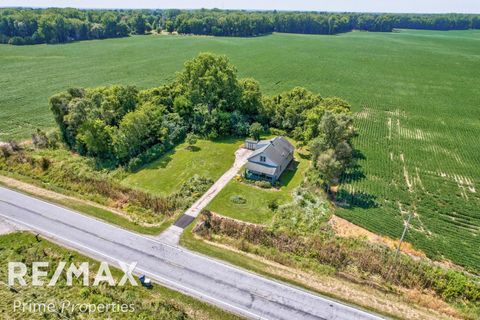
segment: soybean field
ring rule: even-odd
[[[478,271],[480,266],[480,148],[478,141],[480,134],[480,30],[436,31],[400,30],[391,33],[354,32],[333,36],[282,34],[251,38],[230,38],[197,36],[134,36],[129,38],[86,41],[61,45],[9,46],[0,44],[0,140],[28,138],[37,127],[46,129],[54,127],[53,119],[48,109],[48,96],[72,86],[92,87],[110,84],[133,84],[145,89],[171,81],[186,60],[206,51],[227,55],[243,77],[253,77],[259,81],[264,93],[272,95],[299,85],[325,96],[339,96],[350,102],[354,110],[359,134],[355,142],[359,165],[344,177],[338,200],[341,207],[337,214],[376,233],[399,238],[410,215],[410,229],[405,239],[432,257],[443,258]]]

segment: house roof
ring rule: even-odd
[[[287,139],[282,136],[278,136],[268,140],[263,140],[259,141],[257,145],[257,149],[250,155],[249,160],[256,156],[260,154],[264,155],[271,160],[274,164],[278,166],[282,164],[288,156],[292,154],[294,150],[293,146]]]

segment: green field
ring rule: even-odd
[[[300,85],[326,96],[337,95],[349,101],[356,112],[360,136],[355,145],[364,155],[359,172],[353,172],[345,189],[355,198],[355,207],[338,211],[341,216],[378,233],[399,237],[403,221],[410,211],[415,213],[407,240],[433,256],[443,256],[456,262],[477,269],[480,264],[480,215],[479,211],[480,151],[477,141],[480,131],[480,31],[426,31],[406,30],[392,33],[355,32],[334,36],[279,34],[255,38],[224,38],[177,36],[145,36],[97,41],[88,41],[56,46],[43,45],[19,47],[0,45],[0,140],[28,137],[33,128],[54,126],[47,105],[48,96],[71,86],[95,86],[109,84],[135,84],[143,88],[155,86],[171,80],[185,61],[202,51],[227,54],[242,76],[255,77],[265,93],[272,94]]]
[[[235,158],[234,153],[239,148],[243,141],[239,139],[232,138],[214,141],[203,140],[199,140],[195,146],[190,150],[185,147],[189,146],[185,143],[179,145],[174,149],[136,173],[130,175],[121,182],[130,187],[139,188],[157,195],[167,196],[176,191],[189,179],[196,174],[216,181],[226,171],[232,166]]]

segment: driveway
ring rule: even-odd
[[[183,231],[198,215],[215,197],[239,171],[247,162],[248,158],[252,153],[254,151],[243,148],[239,148],[235,153],[235,160],[233,166],[222,175],[191,207],[170,227],[157,237],[158,240],[173,245],[177,245],[179,241],[180,236]]]

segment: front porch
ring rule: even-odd
[[[273,184],[275,183],[277,179],[273,175],[269,175],[264,173],[254,171],[247,169],[245,169],[245,174],[244,172],[245,178],[252,180],[262,180],[267,181]]]

